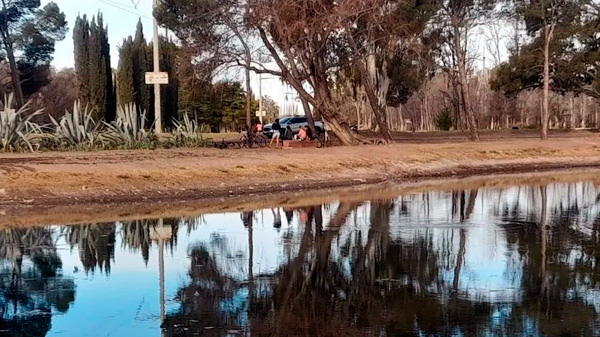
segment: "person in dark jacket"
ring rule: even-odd
[[[275,146],[277,149],[281,135],[281,127],[279,123],[279,119],[276,119],[274,123],[272,125],[272,137],[269,146],[270,147],[272,146],[273,142],[275,142]]]

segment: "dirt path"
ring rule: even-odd
[[[266,149],[256,150],[183,149],[147,151],[115,151],[82,153],[0,154],[0,211],[26,207],[47,208],[75,204],[109,204],[133,202],[186,200],[293,191],[317,187],[332,187],[405,180],[409,178],[466,176],[476,174],[521,172],[574,167],[600,167],[600,136],[589,135],[584,137],[563,137],[544,142],[534,139],[508,139],[485,141],[479,143],[455,142],[428,144],[399,144],[388,146],[338,147],[319,149],[270,150]]]

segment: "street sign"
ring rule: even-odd
[[[159,226],[154,226],[150,228],[149,235],[152,240],[170,240],[172,237],[172,227],[169,225],[157,225]]]
[[[146,72],[145,75],[145,83],[148,84],[167,84],[169,83],[168,74],[169,73],[163,72]]]
[[[260,117],[261,115],[260,111],[256,111],[255,113],[256,117]],[[266,115],[266,111],[262,111],[262,116],[265,117]]]

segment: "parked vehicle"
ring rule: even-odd
[[[302,126],[307,126],[308,124],[307,120],[305,116],[287,116],[280,119],[279,123],[281,127],[282,131],[286,129],[289,126],[294,134],[297,134]],[[269,138],[271,138],[273,133],[272,128],[272,124],[266,124],[263,128],[263,134]],[[324,123],[320,121],[315,121],[315,126],[317,133],[321,133],[324,129]]]

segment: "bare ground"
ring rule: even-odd
[[[429,143],[401,143],[389,146],[336,147],[321,149],[257,150],[179,149],[172,150],[18,154],[0,154],[0,225],[42,222],[48,222],[60,212],[62,221],[71,222],[88,221],[89,215],[103,211],[118,210],[121,216],[154,214],[157,207],[147,203],[171,205],[182,200],[199,201],[188,206],[197,210],[201,205],[213,210],[230,209],[234,198],[257,200],[257,196],[285,191],[291,192],[310,189],[312,196],[314,189],[388,182],[404,182],[418,178],[445,177],[461,177],[480,174],[530,172],[568,168],[600,167],[600,137],[591,133],[557,136],[545,142],[530,138],[509,139],[500,137],[475,143],[454,139]],[[129,211],[124,206],[131,203],[146,204],[145,210]],[[66,220],[64,215],[69,209],[74,215]],[[234,204],[243,204],[241,199]],[[34,221],[33,214],[39,217]]]

